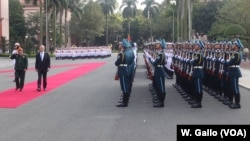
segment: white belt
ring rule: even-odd
[[[196,66],[192,67],[195,69],[199,68],[202,69],[204,67],[200,66]]]
[[[163,65],[158,65],[155,67],[163,67]]]
[[[121,64],[118,66],[127,66],[127,64]]]
[[[241,66],[237,65],[232,65],[234,66],[228,66],[231,68],[239,68]]]

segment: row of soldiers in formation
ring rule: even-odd
[[[174,54],[171,66],[173,66],[176,77],[176,83],[173,85],[177,90],[185,99],[190,104],[192,108],[202,108],[203,87],[209,93],[223,103],[233,109],[241,108],[240,101],[240,94],[238,81],[240,76],[242,77],[240,70],[240,65],[242,57],[240,51],[243,47],[243,46],[239,39],[232,42],[218,43],[208,43],[204,44],[202,41],[181,43],[172,44],[172,48],[174,49]],[[145,61],[149,77],[153,80],[151,90],[154,94],[159,96],[153,97],[156,102],[161,98],[161,93],[166,91],[162,91],[158,85],[164,85],[155,81],[155,77],[158,77],[159,73],[155,71],[158,69],[157,65],[152,65],[147,60],[150,60],[162,58],[163,51],[158,53],[154,50],[157,48],[155,44],[148,44],[147,47],[148,48],[145,52]],[[165,105],[161,104],[162,105],[158,107],[163,107]],[[159,100],[163,103],[165,101]]]
[[[70,59],[74,60],[74,59],[97,58],[101,58],[110,57],[112,52],[111,48],[106,46],[100,46],[98,47],[75,47],[61,48],[57,48],[54,53],[55,57],[56,60],[65,59]]]

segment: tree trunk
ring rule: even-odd
[[[107,16],[107,12],[105,16],[106,20],[106,45],[108,46],[108,22],[107,19],[108,20]]]
[[[43,43],[43,4],[41,0],[40,1],[40,30],[39,41],[39,45],[42,45]]]
[[[52,26],[53,30],[52,28],[53,32],[53,47],[55,50],[56,46],[56,5],[54,8],[54,14],[51,16],[53,17],[52,20],[52,24],[53,24]]]
[[[65,32],[65,40],[64,38],[65,42],[64,40],[65,46],[66,48],[68,45],[68,23],[67,19],[68,15],[68,8],[66,5],[65,14],[65,20],[64,18],[65,22],[64,25],[65,23],[65,27],[64,30],[65,28],[64,34]]]
[[[61,49],[62,45],[62,20],[63,12],[64,11],[60,10],[60,14],[59,21],[60,19],[60,23],[59,27],[60,25],[59,29],[60,27],[59,32],[59,46]]]

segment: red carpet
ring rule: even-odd
[[[100,67],[105,64],[104,62],[101,62],[97,63],[87,63],[80,66],[71,70],[67,71],[48,77],[48,88],[44,91],[37,92],[36,89],[37,85],[37,81],[26,83],[22,92],[13,90],[15,88],[11,89],[1,92],[0,93],[0,108],[15,108],[32,100],[61,86],[64,84],[69,82],[74,79],[90,72]]]

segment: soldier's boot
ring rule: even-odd
[[[152,95],[152,101],[154,102],[159,101],[159,97],[157,93],[153,94]]]
[[[232,103],[228,106],[232,109],[236,109],[241,108],[240,101],[240,94],[235,94],[235,103]]]
[[[161,101],[164,108],[165,97],[166,95],[164,92],[162,95],[162,100]]]
[[[130,93],[128,93],[127,103],[129,103],[130,95]]]
[[[153,107],[164,107],[164,104],[162,102],[164,98],[163,99],[163,94],[158,94],[158,98],[159,100],[154,102],[153,105]]]
[[[228,105],[228,106],[232,104],[233,102],[233,94],[230,92],[228,92],[228,100],[227,101],[223,101],[223,104]]]
[[[156,91],[153,95],[152,93],[152,98],[153,104],[158,102],[159,100],[160,102],[160,95],[158,91]]]
[[[118,102],[118,103],[122,103],[123,99],[123,94],[121,94],[120,98]]]
[[[122,95],[124,96],[123,97],[122,102],[117,104],[116,106],[119,107],[127,107],[128,105],[128,94],[126,93]]]
[[[191,107],[192,108],[202,108],[201,102],[202,100],[203,94],[201,93],[196,93],[196,96],[195,96],[197,100],[197,102],[193,103]]]

